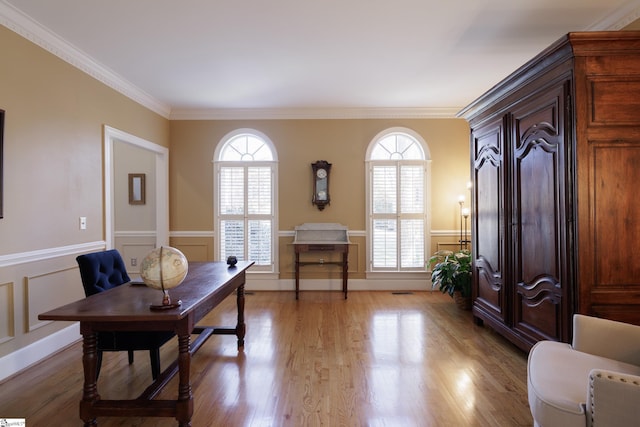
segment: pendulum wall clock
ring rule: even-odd
[[[311,164],[313,173],[313,194],[312,203],[318,207],[318,209],[322,211],[326,205],[330,204],[329,185],[329,178],[330,170],[332,165],[323,159]]]

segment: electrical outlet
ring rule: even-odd
[[[137,258],[131,258],[131,266],[135,267],[136,265],[137,267]]]

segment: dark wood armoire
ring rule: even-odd
[[[570,32],[461,111],[459,115],[469,122],[471,130],[473,288],[473,313],[477,322],[489,325],[526,351],[537,341],[547,339],[569,342],[572,337],[572,316],[575,312],[640,324],[640,249],[640,188],[635,187],[640,184],[640,32]]]

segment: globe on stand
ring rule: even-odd
[[[182,252],[175,248],[167,246],[162,246],[149,252],[142,261],[141,265],[140,274],[142,279],[147,286],[155,289],[162,290],[163,294],[162,304],[149,306],[151,310],[164,310],[178,307],[182,304],[180,300],[172,303],[168,290],[176,287],[181,284],[188,272],[188,262],[185,256]]]

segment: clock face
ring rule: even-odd
[[[327,174],[327,171],[324,169],[318,169],[316,173],[316,175],[319,179],[323,179],[326,178]]]

